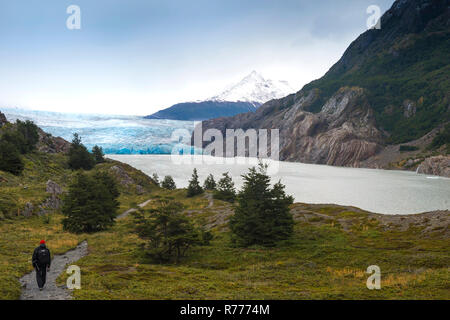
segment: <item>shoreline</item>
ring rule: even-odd
[[[341,206],[352,206],[375,214],[392,215],[403,215],[418,214],[444,210],[450,210],[450,205],[444,194],[448,188],[450,193],[449,179],[444,177],[431,178],[427,175],[419,174],[397,170],[387,170],[360,168],[337,167],[324,165],[315,165],[289,162],[279,162],[283,174],[272,175],[272,181],[280,179],[285,186],[288,193],[294,195],[296,203],[325,204],[329,203]],[[169,159],[170,155],[106,155],[106,157],[132,166],[150,176],[156,172],[161,178],[165,175],[172,175],[177,184],[178,188],[184,188],[191,173],[192,167],[197,167],[201,178],[212,172],[217,178],[219,173],[229,171],[232,175],[238,189],[241,183],[240,175],[252,165],[214,165],[210,166],[194,164],[188,166],[184,165],[172,165]],[[422,188],[431,198],[417,193],[418,188]],[[392,188],[394,192],[387,192],[384,188]],[[426,200],[432,204],[427,205]]]

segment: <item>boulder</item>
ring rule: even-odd
[[[32,203],[28,202],[25,205],[24,209],[21,211],[21,215],[28,217],[32,216],[34,211],[34,207]]]
[[[114,166],[109,169],[111,170],[118,179],[120,184],[124,186],[127,186],[131,184],[134,184],[134,181],[123,168],[117,165]]]
[[[47,193],[51,193],[53,195],[57,195],[62,193],[62,189],[58,184],[51,180],[48,180],[46,186],[46,191]]]

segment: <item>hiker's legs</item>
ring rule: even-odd
[[[42,269],[42,288],[45,285],[46,281],[47,266],[44,266]]]
[[[38,267],[36,269],[36,276],[37,284],[39,288],[42,288],[44,284],[43,285],[42,274],[42,268]]]
[[[39,266],[37,270],[36,268],[36,277],[37,283],[39,288],[43,288],[45,284],[46,280],[46,266]]]

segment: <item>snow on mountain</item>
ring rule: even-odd
[[[275,81],[263,78],[260,74],[254,71],[242,79],[239,83],[228,86],[223,92],[207,100],[217,101],[240,102],[249,102],[261,104],[273,99],[278,99],[286,96],[296,91],[288,85],[290,84],[286,81]]]

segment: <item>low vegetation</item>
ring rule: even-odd
[[[46,239],[52,254],[62,254],[84,240],[88,240],[89,254],[77,262],[82,271],[82,289],[73,292],[74,299],[450,299],[449,291],[450,259],[448,225],[442,224],[431,227],[425,223],[412,222],[406,227],[377,219],[374,215],[355,208],[327,205],[292,204],[292,199],[285,194],[281,183],[270,186],[264,173],[255,169],[246,174],[246,184],[233,203],[212,198],[213,191],[207,191],[188,198],[188,189],[170,190],[158,187],[153,179],[125,164],[110,160],[97,164],[88,172],[72,171],[68,165],[68,156],[61,154],[47,154],[34,151],[21,156],[24,163],[23,173],[19,176],[0,170],[0,299],[18,299],[21,292],[19,278],[32,270],[31,252],[41,239]],[[131,215],[95,233],[72,233],[62,228],[68,216],[60,214],[66,210],[57,210],[50,215],[24,217],[20,214],[26,203],[33,203],[35,208],[47,198],[46,182],[50,179],[59,184],[69,196],[73,188],[83,198],[91,193],[81,192],[77,180],[80,176],[93,185],[82,189],[87,191],[95,189],[92,180],[113,178],[119,194],[112,192],[106,201],[117,199],[118,213],[137,207],[139,203],[152,199],[135,217]],[[367,267],[374,264],[380,266],[382,274],[381,290],[366,289]],[[64,284],[67,274],[61,274],[59,284]],[[105,182],[101,187],[106,195],[109,184]],[[253,223],[253,228],[244,229],[245,223]],[[254,216],[254,210],[264,214]],[[116,205],[112,205],[111,212],[115,211]]]
[[[63,221],[64,230],[76,233],[89,233],[96,232],[107,229],[114,224],[119,205],[118,198],[120,194],[115,181],[111,176],[103,172],[97,172],[91,175],[78,172],[75,177],[73,182],[69,185],[68,192],[64,198],[62,212],[66,217]]]
[[[170,176],[165,176],[162,182],[161,183],[161,187],[168,190],[174,190],[176,189],[176,185],[172,177],[169,175]]]
[[[39,140],[38,127],[32,122],[28,120],[24,122],[17,120],[15,124],[8,123],[4,126],[0,128],[0,170],[6,171],[15,175],[20,175],[24,168],[24,163],[21,155],[29,154],[34,151]]]

